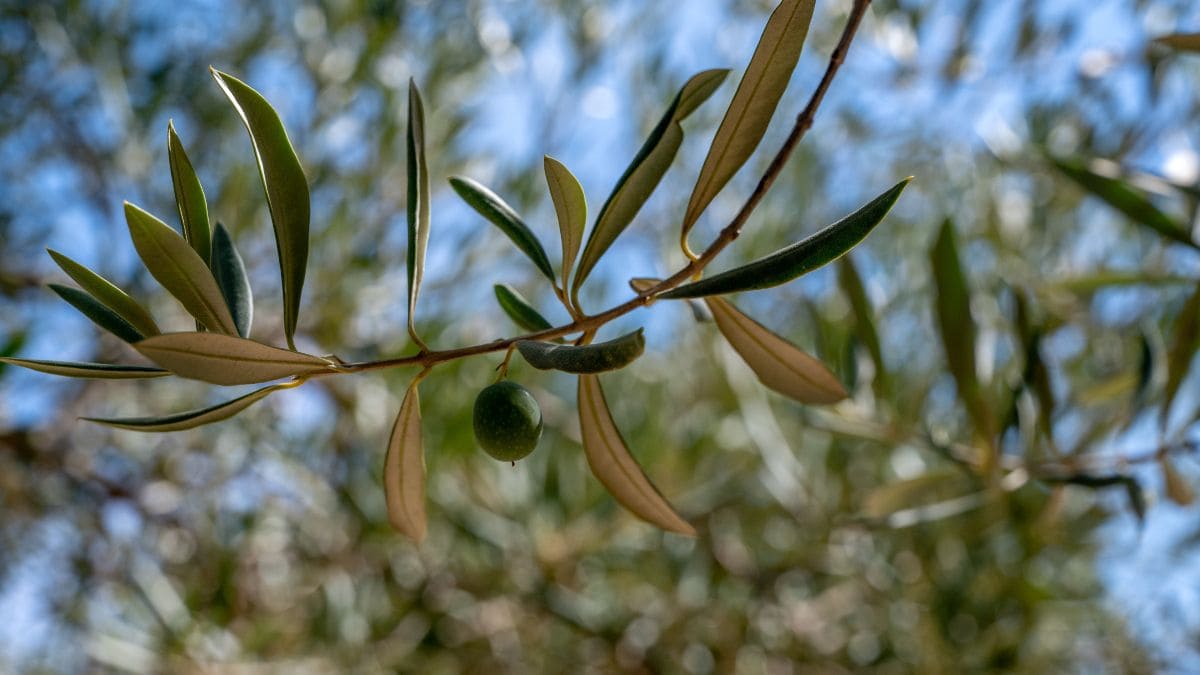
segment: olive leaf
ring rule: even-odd
[[[901,181],[851,214],[796,243],[737,268],[681,286],[658,296],[665,299],[700,297],[768,288],[785,283],[814,270],[842,256],[863,240],[885,217],[910,181],[910,177]]]
[[[880,519],[889,516],[896,512],[921,506],[956,495],[960,496],[972,488],[967,476],[961,469],[954,467],[943,467],[908,479],[891,482],[874,489],[868,494],[863,503],[862,512],[867,518]]]
[[[678,514],[654,486],[629,451],[612,417],[598,378],[594,375],[581,375],[578,379],[578,400],[581,435],[585,454],[592,472],[620,504],[641,518],[666,530],[692,536],[696,535],[696,530]]]
[[[176,201],[185,240],[189,242],[198,255],[208,264],[210,260],[211,238],[208,209],[204,190],[172,123],[168,122],[168,157]]]
[[[815,404],[827,404],[836,402],[848,397],[843,386],[824,364],[741,312],[729,302],[719,297],[709,297],[704,299],[711,311],[718,329],[765,386],[802,403]]]
[[[511,286],[504,284],[496,284],[493,289],[499,304],[506,314],[522,329],[532,332],[536,332],[553,328],[551,324],[522,296]]]
[[[516,347],[526,361],[535,368],[543,370],[558,370],[571,373],[596,373],[623,368],[643,353],[645,344],[643,329],[639,329],[610,341],[582,346],[559,344],[530,340],[521,340],[516,342]]]
[[[783,0],[772,13],[765,26],[754,53],[715,136],[686,209],[682,227],[682,236],[685,243],[689,233],[703,211],[750,157],[763,137],[797,63],[809,28],[816,0]]]
[[[70,362],[0,357],[0,363],[13,365],[40,372],[60,376],[99,379],[137,379],[161,377],[171,375],[169,371],[153,367],[130,365],[121,365],[81,362]]]
[[[133,347],[154,363],[180,376],[221,385],[253,384],[287,377],[330,371],[335,364],[326,359],[298,352],[281,349],[239,337],[214,333],[167,333],[135,343]]]
[[[152,276],[177,299],[191,315],[211,330],[227,334],[236,334],[236,327],[215,279],[206,264],[177,232],[157,218],[127,201],[124,208],[132,242]]]
[[[140,333],[146,336],[155,335],[161,332],[153,319],[145,308],[121,289],[83,265],[52,249],[47,249],[50,256],[66,274],[95,299],[113,311],[131,325]]]
[[[415,330],[414,317],[417,300],[423,277],[430,225],[430,185],[425,155],[424,112],[420,93],[414,81],[409,79],[408,122],[406,134],[408,247],[407,254],[408,306],[407,329],[412,340],[423,348],[424,344]]]
[[[310,216],[309,188],[301,164],[278,114],[261,94],[237,78],[210,68],[213,76],[240,116],[250,135],[264,188],[274,229],[281,274],[284,311],[284,329],[288,346],[295,350],[294,335],[296,330],[307,263]]]
[[[1181,51],[1200,52],[1200,33],[1176,33],[1158,37],[1153,40],[1156,43],[1174,49]]]
[[[469,178],[453,176],[448,179],[455,192],[472,208],[497,227],[523,252],[529,257],[543,274],[554,284],[555,275],[545,250],[537,238],[512,207],[490,189]]]
[[[391,432],[384,463],[383,478],[388,517],[393,527],[419,544],[424,539],[426,531],[425,490],[425,465],[418,386],[418,381],[414,380],[407,390]]]
[[[1168,456],[1163,454],[1159,460],[1160,468],[1162,473],[1165,493],[1170,500],[1181,506],[1190,506],[1195,500],[1195,493],[1191,485],[1181,476]]]
[[[683,139],[682,121],[711,96],[729,72],[724,69],[705,70],[692,77],[684,85],[620,178],[601,210],[583,251],[572,287],[577,291],[602,256],[617,238],[628,226],[662,179],[677,153]]]
[[[108,331],[124,341],[132,343],[140,340],[145,337],[141,332],[120,315],[84,291],[70,287],[53,284],[48,284],[49,288],[74,307],[99,327]]]
[[[1189,369],[1195,353],[1200,346],[1200,284],[1198,284],[1185,303],[1175,322],[1174,336],[1167,357],[1167,381],[1165,387],[1164,398],[1160,411],[1160,424],[1165,428],[1173,402]]]
[[[80,419],[108,426],[127,430],[143,432],[168,432],[185,430],[220,421],[230,418],[272,393],[302,384],[302,379],[273,385],[256,390],[238,398],[201,409],[163,416],[124,418],[100,418],[84,417]]]
[[[866,347],[875,367],[875,376],[876,391],[883,395],[890,391],[890,379],[875,322],[875,311],[866,294],[861,277],[850,255],[839,260],[839,285],[849,300],[854,317],[855,333]]]
[[[562,248],[561,282],[564,289],[568,288],[569,278],[581,245],[587,216],[587,205],[584,190],[578,180],[564,164],[549,156],[544,156],[544,170],[548,187],[554,205],[559,226]]]
[[[233,319],[237,335],[244,338],[249,336],[253,317],[253,299],[248,277],[243,260],[236,248],[230,234],[225,226],[218,222],[213,234],[211,266],[215,279]]]

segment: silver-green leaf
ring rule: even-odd
[[[407,329],[412,340],[424,349],[424,343],[416,332],[414,322],[415,310],[423,275],[430,225],[430,185],[425,154],[424,111],[420,93],[414,81],[409,79],[408,122],[406,136],[408,249],[407,254],[408,308]]]
[[[204,190],[172,123],[168,123],[168,157],[176,201],[184,236],[196,252],[207,264],[210,260],[211,238],[208,208]]]
[[[239,336],[244,338],[249,336],[253,317],[253,299],[248,277],[243,260],[236,248],[229,232],[222,223],[218,223],[213,233],[211,269],[231,314]]]
[[[544,370],[556,370],[580,374],[596,373],[623,368],[643,354],[645,343],[642,328],[606,342],[580,346],[556,344],[532,340],[520,340],[515,344],[522,356],[531,366]]]
[[[544,168],[546,179],[555,209],[560,231],[562,250],[561,281],[563,290],[568,288],[570,276],[581,245],[587,217],[587,205],[584,190],[578,180],[564,164],[549,156],[544,156]]]
[[[88,268],[68,257],[49,248],[48,253],[64,272],[74,280],[81,288],[121,317],[143,335],[148,336],[155,335],[161,332],[156,323],[144,307],[118,287]]]
[[[221,385],[253,384],[293,376],[300,376],[332,371],[335,365],[327,359],[298,352],[281,349],[236,336],[197,332],[193,333],[167,333],[138,342],[133,345],[141,354],[156,364],[180,376]]]
[[[227,419],[241,412],[253,404],[274,392],[296,386],[303,382],[298,380],[274,385],[256,390],[238,398],[201,409],[162,416],[123,418],[103,418],[83,417],[84,420],[120,429],[142,432],[168,432],[186,430]]]
[[[466,177],[451,176],[449,182],[454,191],[473,209],[498,228],[524,253],[532,260],[537,268],[554,284],[555,278],[553,268],[541,243],[512,207],[494,192],[478,182]]]
[[[498,284],[493,287],[499,305],[504,311],[518,326],[527,331],[536,332],[549,329],[553,326],[518,292],[510,286],[505,284]]]
[[[124,341],[132,343],[140,340],[145,337],[141,332],[120,315],[84,291],[75,288],[53,284],[48,284],[49,288],[74,307],[99,327],[108,331]]]

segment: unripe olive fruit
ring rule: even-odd
[[[478,443],[489,455],[498,460],[514,462],[525,457],[536,447],[543,430],[543,420],[537,401],[527,389],[515,382],[504,380],[491,385],[482,390],[476,398],[473,411],[474,432]]]

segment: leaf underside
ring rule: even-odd
[[[384,464],[384,489],[389,521],[395,529],[419,544],[424,538],[426,533],[425,487],[425,466],[419,397],[417,383],[413,382],[407,390],[391,432]]]
[[[140,341],[132,345],[146,358],[180,376],[221,385],[253,384],[293,376],[300,376],[330,371],[334,365],[326,359],[302,353],[281,349],[243,338],[215,333],[168,333]]]

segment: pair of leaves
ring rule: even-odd
[[[606,342],[584,345],[565,345],[529,340],[521,340],[516,343],[517,349],[531,366],[543,370],[559,370],[565,372],[579,374],[591,374],[623,368],[643,354],[645,342],[642,328],[635,331]]]

